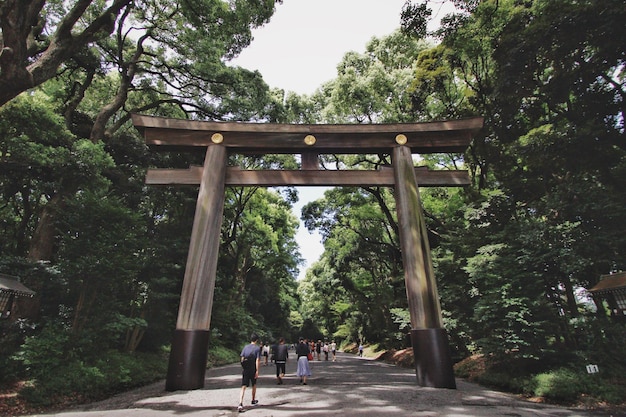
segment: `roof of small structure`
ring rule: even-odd
[[[603,293],[607,293],[622,289],[626,289],[626,271],[607,275],[602,275],[600,280],[594,287],[589,290],[590,292],[598,294]]]
[[[0,292],[5,292],[15,294],[15,295],[31,297],[34,296],[35,292],[31,290],[17,280],[18,278],[3,274],[0,274]]]

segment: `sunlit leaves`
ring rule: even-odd
[[[367,44],[365,53],[348,52],[337,67],[337,77],[320,88],[318,99],[322,99],[321,119],[330,123],[387,123],[415,121],[416,117],[412,112],[409,88],[411,82],[414,62],[420,52],[428,47],[427,43],[404,35],[398,31],[382,39],[374,38]]]

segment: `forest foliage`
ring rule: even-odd
[[[421,192],[445,323],[455,361],[478,356],[488,358],[492,371],[481,382],[517,391],[574,402],[583,391],[610,402],[623,400],[625,363],[621,351],[626,341],[623,316],[617,318],[602,300],[589,298],[588,292],[604,274],[626,270],[626,145],[624,128],[626,41],[622,25],[626,18],[622,0],[509,0],[455,1],[457,12],[443,19],[437,33],[425,33],[429,3],[409,0],[398,19],[401,29],[383,38],[373,38],[362,52],[347,52],[337,67],[337,76],[309,96],[269,88],[258,73],[228,64],[251,40],[251,29],[268,22],[278,2],[201,0],[182,2],[117,0],[109,2],[3,2],[0,9],[3,46],[0,67],[0,273],[14,276],[38,294],[33,300],[19,299],[9,319],[1,320],[0,383],[28,382],[22,395],[41,405],[60,395],[99,396],[164,376],[163,364],[174,327],[197,193],[193,187],[146,187],[143,181],[147,167],[185,168],[202,164],[202,154],[151,152],[129,120],[132,113],[191,119],[291,123],[378,123],[413,122],[485,116],[485,126],[464,154],[423,155],[415,163],[435,169],[468,169],[473,184],[465,188],[423,188]],[[359,340],[392,349],[405,348],[409,322],[393,190],[385,187],[333,188],[301,211],[305,226],[322,234],[325,252],[299,283],[296,279],[302,261],[295,238],[299,219],[290,212],[298,193],[291,187],[273,189],[227,188],[211,329],[211,352],[227,361],[254,329],[265,340],[303,335],[349,343]],[[374,169],[391,163],[390,155],[322,155],[323,169]],[[299,161],[288,154],[250,157],[231,156],[229,163],[250,169],[297,168]],[[583,384],[563,394],[547,389],[550,381],[588,381],[584,366],[598,363],[604,384]],[[459,371],[465,376],[473,374],[466,366]]]

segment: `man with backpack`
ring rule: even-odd
[[[246,387],[252,385],[252,399],[251,403],[253,406],[258,404],[258,400],[256,400],[256,384],[259,373],[261,350],[259,346],[257,346],[258,336],[254,333],[250,336],[251,342],[244,347],[240,355],[242,368],[242,383],[240,395],[240,402],[238,408],[239,413],[244,411],[243,403]]]

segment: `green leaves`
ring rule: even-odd
[[[329,123],[387,123],[416,121],[412,113],[409,91],[413,64],[419,53],[428,46],[425,42],[416,40],[397,31],[382,39],[374,38],[367,44],[365,53],[348,52],[339,64],[337,77],[322,87],[315,98],[322,101],[321,119]]]
[[[262,188],[228,188],[226,198],[218,274],[214,309],[213,327],[223,334],[223,339],[236,346],[253,331],[262,332],[264,339],[292,334],[292,326],[289,321],[291,312],[297,309],[296,281],[297,267],[300,260],[295,241],[297,221],[291,213],[289,204],[275,191]]]
[[[419,4],[413,4],[408,0],[403,7],[401,15],[401,23],[403,31],[419,38],[424,38],[427,34],[427,24],[432,14],[432,10],[427,7],[427,2]]]
[[[397,237],[389,224],[389,205],[393,206],[393,198],[387,189],[360,189],[336,188],[326,192],[323,200],[307,204],[303,210],[303,217],[308,228],[317,227],[324,237],[324,255],[300,285],[304,310],[312,317],[318,318],[328,336],[334,335],[338,340],[349,336],[354,339],[364,337],[369,340],[385,340],[394,346],[402,342],[403,338],[396,339],[398,324],[393,321],[391,309],[406,307],[406,296],[397,297],[404,293],[403,282],[398,269],[400,255],[395,241]]]

